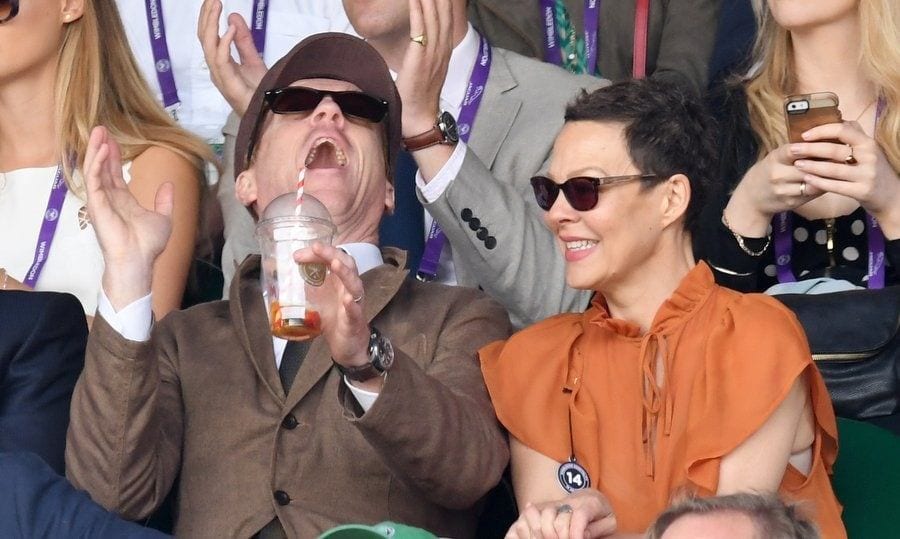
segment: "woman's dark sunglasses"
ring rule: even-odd
[[[267,91],[265,95],[265,100],[270,110],[277,114],[293,114],[311,111],[316,108],[327,95],[339,106],[343,114],[375,123],[381,122],[387,114],[389,104],[383,100],[358,91],[326,91],[303,87],[286,87]]]
[[[644,174],[596,178],[598,177],[573,177],[560,184],[555,183],[552,179],[544,176],[536,176],[531,179],[531,184],[539,207],[545,211],[549,211],[562,191],[570,206],[577,211],[590,211],[598,204],[600,188],[604,186],[619,184],[636,180],[651,179],[657,179],[661,176],[650,174]]]
[[[0,23],[3,23],[9,21],[17,15],[19,8],[19,0],[0,0]]]

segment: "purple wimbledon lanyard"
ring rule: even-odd
[[[264,55],[268,10],[268,0],[254,0],[254,4],[253,23],[251,27],[251,32],[254,43],[261,58]]]
[[[792,217],[791,212],[783,212],[776,215],[773,229],[777,276],[780,283],[795,282],[796,278],[791,268],[792,252]],[[866,212],[866,221],[868,248],[868,271],[867,288],[872,289],[880,289],[885,287],[885,239],[879,225],[872,215]],[[877,101],[876,114],[876,130],[885,106],[885,100],[881,98]]]
[[[490,71],[492,59],[492,54],[490,45],[484,37],[479,35],[479,56],[474,66],[470,77],[462,104],[457,125],[459,137],[464,143],[468,141],[484,92]],[[427,281],[432,280],[436,277],[441,253],[446,242],[446,236],[435,220],[431,225],[417,274],[418,279]]]
[[[172,71],[172,66],[168,47],[163,14],[162,0],[145,0],[146,13],[156,74],[162,93],[164,106],[177,121],[177,110],[180,104],[177,88]],[[254,43],[261,58],[264,52],[268,9],[268,0],[254,0],[253,19],[251,27],[251,32]]]
[[[25,277],[23,283],[33,289],[41,273],[47,259],[56,230],[58,222],[68,189],[63,176],[63,168],[61,164],[57,169],[40,230],[34,256],[33,262]]]
[[[164,108],[177,119],[176,110],[181,105],[172,71],[171,60],[168,49],[161,0],[145,0],[147,20],[151,41],[151,45],[158,82],[162,91]]]
[[[596,73],[597,66],[600,0],[584,0],[584,23],[585,63],[586,73],[591,74]],[[544,55],[545,61],[562,66],[563,62],[557,35],[557,20],[555,12],[555,0],[541,0],[541,14],[544,27]]]

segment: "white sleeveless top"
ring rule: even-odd
[[[92,225],[79,215],[80,211],[86,217],[85,202],[70,191],[66,195],[50,250],[41,273],[35,285],[35,290],[65,292],[75,295],[82,304],[86,314],[93,316],[96,310],[104,265],[100,248]],[[21,169],[0,174],[0,267],[5,267],[11,277],[23,281],[33,262],[37,243],[57,167]],[[130,183],[130,161],[123,166],[123,179]]]

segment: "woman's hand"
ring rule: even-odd
[[[804,181],[804,173],[793,164],[798,157],[791,144],[785,144],[773,150],[749,169],[733,193],[725,211],[731,229],[744,237],[764,237],[774,214],[791,210],[822,194],[822,190]]]
[[[894,170],[876,141],[865,133],[857,122],[844,122],[819,126],[803,133],[804,143],[791,144],[792,152],[799,157],[794,166],[803,173],[802,179],[815,191],[828,192],[853,198],[878,221],[887,236],[893,238],[900,237],[900,178]],[[824,140],[837,140],[842,143],[820,142]]]
[[[9,290],[34,291],[30,287],[10,276],[4,268],[0,268],[0,290]]]
[[[609,536],[615,533],[617,525],[613,509],[603,494],[593,489],[585,489],[571,494],[559,500],[527,505],[520,513],[518,520],[513,524],[505,537],[511,539],[589,539]]]

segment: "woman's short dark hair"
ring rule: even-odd
[[[625,124],[625,138],[630,158],[642,173],[667,177],[681,173],[690,180],[691,197],[685,216],[685,229],[695,235],[698,228],[698,219],[705,202],[711,199],[715,173],[716,155],[714,123],[702,102],[692,94],[671,83],[649,79],[619,82],[589,93],[585,91],[567,108],[565,118],[566,122],[579,121],[612,122]],[[644,180],[645,187],[656,183],[652,180]]]

